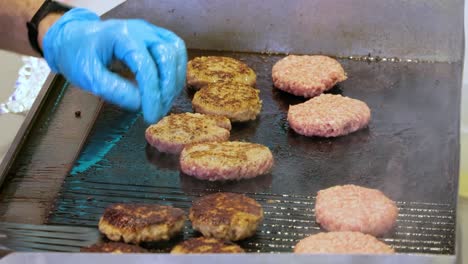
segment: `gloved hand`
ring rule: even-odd
[[[154,123],[167,114],[175,98],[181,91],[185,83],[185,75],[187,60],[186,48],[183,40],[170,31],[155,26],[142,20],[111,20],[103,21],[95,14],[85,9],[77,8],[66,12],[45,34],[42,45],[45,59],[53,71],[63,74],[69,82],[104,99],[127,109],[134,110],[142,108],[144,116],[146,122]],[[138,88],[130,82],[111,72],[107,68],[114,57],[124,62],[135,75],[138,84]]]

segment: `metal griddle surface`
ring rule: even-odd
[[[243,124],[234,124],[230,140],[243,140],[264,144],[272,150],[276,163],[272,173],[255,179],[221,183],[196,180],[179,172],[178,157],[160,153],[145,143],[144,132],[147,127],[140,114],[125,112],[111,105],[105,105],[85,146],[73,169],[67,177],[55,206],[48,219],[49,224],[76,225],[96,227],[100,216],[107,205],[118,202],[143,202],[169,204],[188,210],[194,197],[217,191],[226,191],[246,193],[263,204],[265,211],[265,221],[256,236],[240,243],[250,252],[289,252],[298,239],[321,230],[314,220],[314,197],[317,191],[334,185],[355,184],[379,189],[398,202],[400,209],[397,227],[383,239],[399,252],[453,254],[455,241],[455,209],[458,177],[459,107],[461,65],[440,63],[395,63],[389,62],[369,63],[361,61],[340,60],[350,78],[330,91],[365,101],[372,109],[372,120],[368,128],[347,136],[331,139],[302,137],[288,127],[286,117],[288,106],[306,101],[273,88],[271,77],[271,65],[284,56],[241,53],[226,53],[191,51],[191,57],[203,55],[223,55],[240,59],[253,68],[257,74],[263,109],[258,120]],[[192,111],[189,98],[194,94],[184,90],[172,109],[174,113]],[[148,245],[166,251],[172,244],[181,240],[182,236],[169,243]],[[184,238],[196,235],[187,223]]]

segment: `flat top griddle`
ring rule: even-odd
[[[272,150],[276,163],[271,173],[254,179],[222,183],[201,181],[179,173],[178,156],[160,153],[145,142],[144,132],[147,127],[140,114],[126,112],[106,103],[81,154],[66,179],[46,223],[51,224],[96,227],[100,216],[107,205],[118,202],[142,202],[168,204],[188,210],[193,199],[207,193],[225,191],[245,193],[263,204],[265,211],[265,220],[256,236],[239,243],[250,252],[290,252],[297,240],[321,230],[314,220],[314,197],[317,191],[334,185],[353,184],[379,189],[399,203],[400,211],[396,228],[382,239],[393,246],[398,252],[417,253],[455,254],[455,209],[457,189],[460,80],[460,65],[456,63],[416,63],[368,62],[345,59],[340,60],[349,78],[330,91],[365,101],[372,109],[372,119],[368,128],[347,136],[330,139],[304,137],[293,132],[288,126],[286,118],[288,106],[306,101],[273,88],[271,77],[271,66],[285,55],[270,55],[246,53],[191,51],[189,56],[222,55],[239,59],[253,68],[257,74],[257,84],[263,104],[261,115],[256,121],[233,125],[231,140],[242,140],[264,144]],[[172,108],[173,113],[192,111],[190,100],[194,93],[185,89]],[[175,243],[195,235],[188,223],[183,235],[168,243],[145,245],[156,251],[166,251]]]

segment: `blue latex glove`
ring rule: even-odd
[[[95,14],[86,9],[76,8],[65,13],[47,32],[43,40],[43,47],[44,57],[53,71],[63,74],[69,82],[126,109],[135,110],[142,108],[145,120],[149,123],[154,123],[167,114],[175,98],[181,91],[185,83],[185,75],[187,60],[186,48],[183,40],[173,33],[165,29],[157,27],[143,20],[111,20],[103,21]],[[109,71],[107,67],[114,57],[124,62],[135,75],[138,87],[116,74]]]

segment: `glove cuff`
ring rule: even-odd
[[[53,72],[59,72],[59,70],[55,58],[59,53],[59,49],[65,49],[68,48],[61,44],[62,40],[67,38],[67,34],[68,32],[64,30],[66,25],[71,22],[80,21],[96,21],[100,20],[100,17],[92,11],[82,8],[74,8],[66,13],[49,28],[44,37],[42,45],[43,49],[44,57]],[[77,26],[82,26],[78,24]]]

